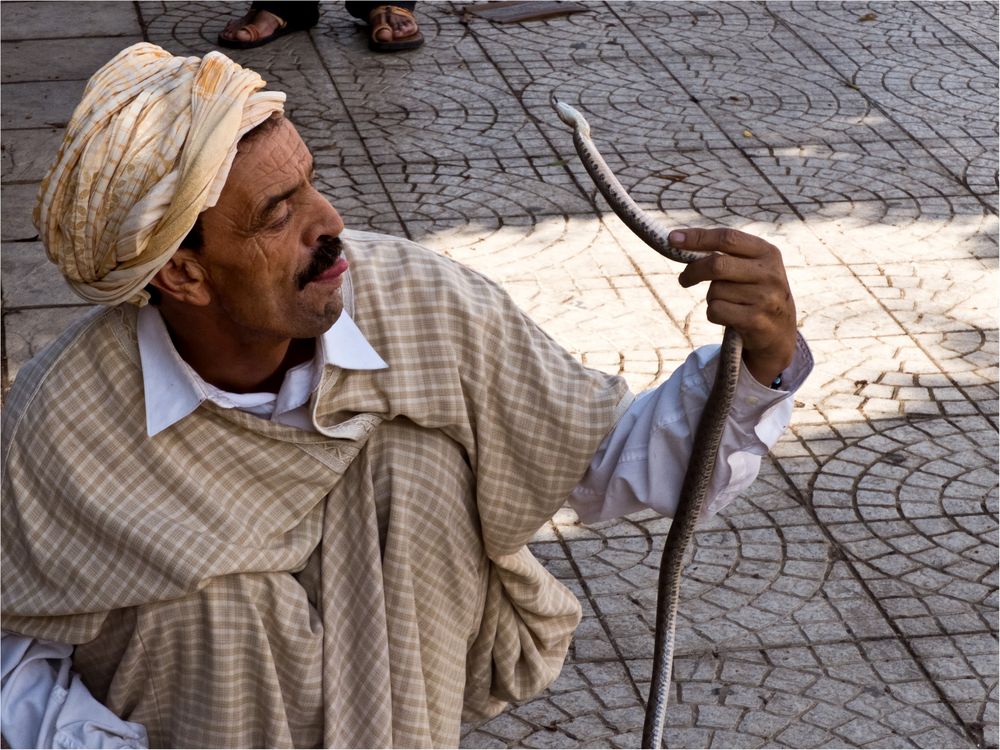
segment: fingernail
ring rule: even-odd
[[[668,241],[672,244],[680,245],[684,243],[686,239],[685,233],[678,231],[672,231],[668,237]]]

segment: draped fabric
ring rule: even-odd
[[[526,544],[580,481],[594,452],[631,399],[622,379],[586,369],[529,321],[497,286],[471,271],[404,240],[348,231],[343,238],[352,269],[345,294],[353,300],[355,321],[390,367],[382,371],[347,371],[328,365],[310,407],[318,435],[207,404],[152,439],[147,437],[132,305],[108,309],[85,319],[19,372],[3,416],[3,628],[76,645],[75,665],[96,695],[126,719],[145,723],[154,746],[329,747],[457,746],[461,716],[488,716],[543,689],[558,673],[580,614],[579,602],[533,558]]]
[[[120,52],[91,78],[69,123],[60,152],[41,185],[33,218],[50,260],[57,264],[73,290],[88,302],[110,305],[128,301],[143,305],[149,296],[142,288],[171,257],[202,211],[216,204],[235,156],[240,137],[283,108],[284,93],[263,91],[265,80],[216,51],[202,58],[174,56],[153,44],[139,43]]]

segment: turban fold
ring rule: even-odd
[[[110,305],[128,301],[141,305],[149,298],[143,288],[176,251],[202,211],[216,204],[234,159],[240,137],[275,113],[283,111],[284,93],[263,91],[265,80],[216,51],[202,58],[174,56],[154,44],[139,43],[120,52],[91,78],[69,124],[56,161],[42,182],[33,218],[51,261],[57,264],[73,290],[88,302]]]

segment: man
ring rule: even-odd
[[[587,521],[650,507],[672,514],[691,438],[715,368],[713,351],[699,349],[664,386],[633,399],[621,379],[584,368],[525,317],[495,284],[408,241],[345,229],[339,214],[312,185],[312,156],[260,77],[214,52],[203,58],[175,58],[152,44],[138,44],[124,51],[93,76],[41,192],[36,220],[50,256],[80,296],[108,307],[76,325],[19,372],[4,413],[3,577],[4,711],[7,738],[70,736],[69,744],[140,745],[144,726],[152,746],[455,746],[462,716],[487,716],[542,689],[558,674],[581,611],[574,597],[542,568],[525,545],[567,498]],[[690,229],[673,235],[678,245],[722,252],[686,267],[683,285],[709,281],[709,318],[744,333],[745,365],[709,502],[715,511],[751,483],[762,456],[788,422],[791,394],[810,369],[809,353],[795,331],[794,306],[777,249],[748,234]],[[61,688],[39,710],[17,712],[18,700],[41,683]]]

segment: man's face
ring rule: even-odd
[[[341,286],[347,266],[337,238],[344,226],[340,215],[313,186],[313,158],[290,121],[282,120],[279,125],[240,146],[217,205],[202,214],[203,246],[200,259],[210,289],[211,301],[239,337],[310,338],[320,335],[332,325],[343,309]]]

